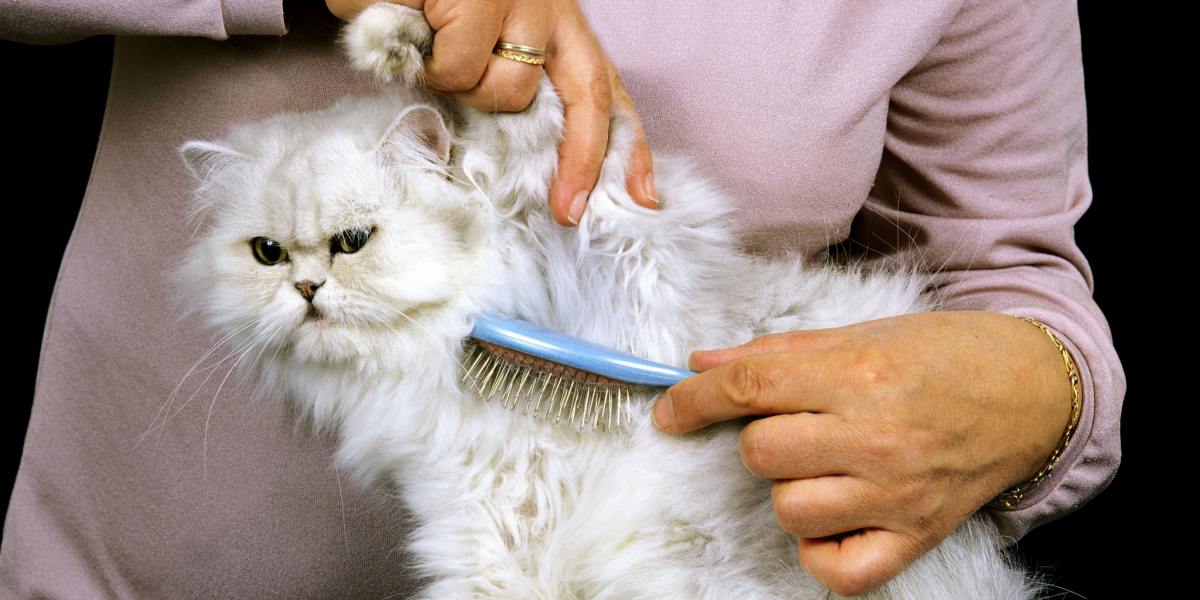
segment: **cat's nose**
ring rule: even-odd
[[[296,289],[297,288],[304,299],[311,302],[316,292],[324,283],[324,281],[319,283],[309,280],[305,280],[295,284]]]

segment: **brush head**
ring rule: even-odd
[[[515,410],[520,406],[526,416],[580,429],[611,431],[633,425],[629,409],[634,392],[654,389],[616,380],[487,342],[472,340],[468,343],[466,367],[461,380],[486,402],[496,400],[506,410]]]
[[[470,337],[477,341],[489,343],[555,364],[569,367],[629,384],[657,387],[668,387],[695,373],[690,371],[652,361],[523,321],[497,315],[483,314],[476,316]]]

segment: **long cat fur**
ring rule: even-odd
[[[648,210],[632,202],[623,184],[632,127],[619,116],[613,117],[610,149],[579,227],[561,228],[548,215],[546,200],[562,126],[562,106],[545,81],[531,106],[521,114],[482,114],[404,84],[372,97],[345,99],[322,111],[277,116],[237,128],[220,142],[187,142],[180,151],[199,182],[192,210],[197,232],[176,275],[184,299],[216,330],[248,348],[263,391],[285,393],[314,426],[338,432],[337,463],[364,484],[393,484],[419,521],[408,542],[430,583],[421,598],[690,599],[825,598],[835,596],[798,565],[795,539],[780,529],[772,512],[770,483],[747,472],[737,451],[740,422],[721,423],[689,435],[664,436],[650,424],[650,397],[643,394],[626,410],[634,425],[622,432],[579,432],[485,404],[459,382],[463,346],[476,313],[503,313],[669,364],[683,364],[693,348],[731,346],[771,332],[833,327],[937,307],[925,290],[926,277],[914,269],[867,273],[789,258],[759,258],[739,252],[728,201],[682,158],[656,154],[654,168],[661,209]],[[863,597],[913,600],[1034,597],[1038,584],[1001,551],[993,524],[978,514],[894,579]],[[350,27],[345,41],[357,66],[412,84],[418,81],[430,30],[419,12],[385,4],[368,10]],[[268,236],[288,247],[289,261],[263,266],[250,255],[249,239]],[[352,227],[376,228],[357,254],[330,254],[330,236]],[[322,319],[312,319],[295,283],[307,279],[325,282],[312,300]]]

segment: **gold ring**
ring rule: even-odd
[[[498,42],[493,50],[493,53],[504,58],[531,65],[543,65],[545,62],[545,50],[528,46]]]

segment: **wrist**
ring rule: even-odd
[[[1043,357],[1037,362],[1048,379],[1034,378],[1050,383],[1039,387],[1046,392],[1040,396],[1049,402],[1047,415],[1060,415],[1047,421],[1054,424],[1048,431],[1057,433],[1053,439],[1052,451],[1038,451],[1035,456],[1039,457],[1026,468],[1025,474],[988,503],[989,507],[1005,510],[1016,510],[1024,498],[1048,477],[1065,451],[1074,435],[1082,410],[1082,395],[1079,371],[1074,359],[1058,337],[1043,324],[1032,318],[1012,315],[1031,326],[1026,332],[1036,332],[1041,345],[1030,348],[1039,348],[1037,355]],[[1042,440],[1050,441],[1049,437],[1042,435]]]

